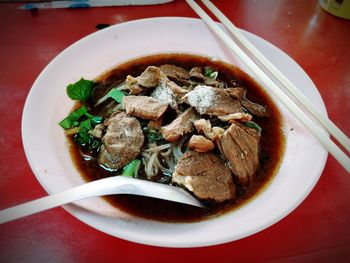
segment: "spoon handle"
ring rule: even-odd
[[[176,187],[148,181],[142,180],[121,176],[115,176],[98,180],[75,187],[59,193],[54,194],[35,200],[12,207],[0,211],[0,224],[15,220],[23,217],[72,202],[91,197],[116,194],[129,194],[145,196],[177,202],[199,207],[204,207],[203,204],[183,189]]]
[[[121,192],[116,188],[120,188],[121,184],[114,183],[121,180],[115,180],[115,177],[110,177],[81,185],[59,193],[51,195],[31,201],[12,207],[5,209],[0,211],[0,224],[15,220],[23,217],[59,206],[75,201],[94,196],[99,196],[111,194]],[[114,181],[112,185],[112,181]]]

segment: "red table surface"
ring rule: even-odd
[[[320,179],[315,188],[302,204],[284,219],[267,229],[249,237],[237,241],[211,247],[183,249],[152,247],[125,241],[100,232],[82,223],[61,208],[57,208],[13,222],[0,225],[0,262],[183,262],[252,262],[256,261],[279,262],[350,262],[350,175],[330,156]],[[131,20],[150,17],[173,16],[197,17],[184,1],[178,0],[171,3],[156,6],[114,7],[83,9],[40,10],[36,12],[17,10],[18,3],[0,3],[0,125],[0,142],[2,150],[0,157],[0,209],[44,196],[45,192],[32,173],[25,156],[21,139],[21,118],[25,99],[36,77],[52,59],[68,46],[83,37],[96,31],[95,26],[100,23],[116,24]],[[300,64],[314,82],[322,96],[330,117],[346,134],[350,134],[349,112],[350,108],[350,21],[335,17],[322,10],[317,1],[292,0],[276,1],[271,0],[249,1],[230,1],[213,1],[236,25],[269,41],[284,51]]]

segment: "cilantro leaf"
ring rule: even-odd
[[[88,99],[90,97],[92,89],[95,84],[94,82],[89,80],[84,80],[86,79],[82,78],[80,80],[73,84],[69,84],[66,89],[67,93],[68,96],[73,100],[77,100],[84,101]]]

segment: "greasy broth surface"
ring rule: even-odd
[[[124,81],[127,75],[138,76],[150,65],[159,66],[163,64],[172,64],[189,69],[195,66],[210,66],[219,70],[219,78],[228,83],[233,79],[238,79],[247,90],[247,98],[254,102],[265,105],[270,109],[271,113],[270,117],[254,117],[254,121],[262,127],[260,146],[260,168],[256,173],[257,178],[256,182],[247,188],[237,187],[237,198],[233,201],[226,201],[220,204],[212,204],[208,203],[208,208],[203,209],[166,201],[144,197],[128,195],[118,195],[105,197],[105,199],[113,205],[124,211],[137,216],[149,219],[171,222],[191,222],[198,221],[230,211],[245,203],[256,196],[268,183],[278,168],[284,151],[284,139],[282,131],[282,123],[280,114],[273,102],[257,83],[246,74],[233,66],[223,62],[217,61],[213,61],[209,58],[185,54],[160,54],[137,59],[118,66],[112,70],[102,75],[95,80],[100,83],[96,92],[104,93],[106,89]],[[114,175],[98,165],[97,160],[85,161],[79,152],[79,147],[74,144],[70,137],[71,155],[75,164],[86,181],[91,181]]]

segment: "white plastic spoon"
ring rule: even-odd
[[[199,207],[205,207],[197,199],[183,189],[178,187],[158,183],[122,176],[116,176],[98,180],[75,187],[68,190],[22,204],[9,208],[0,211],[0,224],[15,220],[26,216],[46,210],[72,202],[91,197],[118,194],[130,194],[151,197],[186,204]]]

